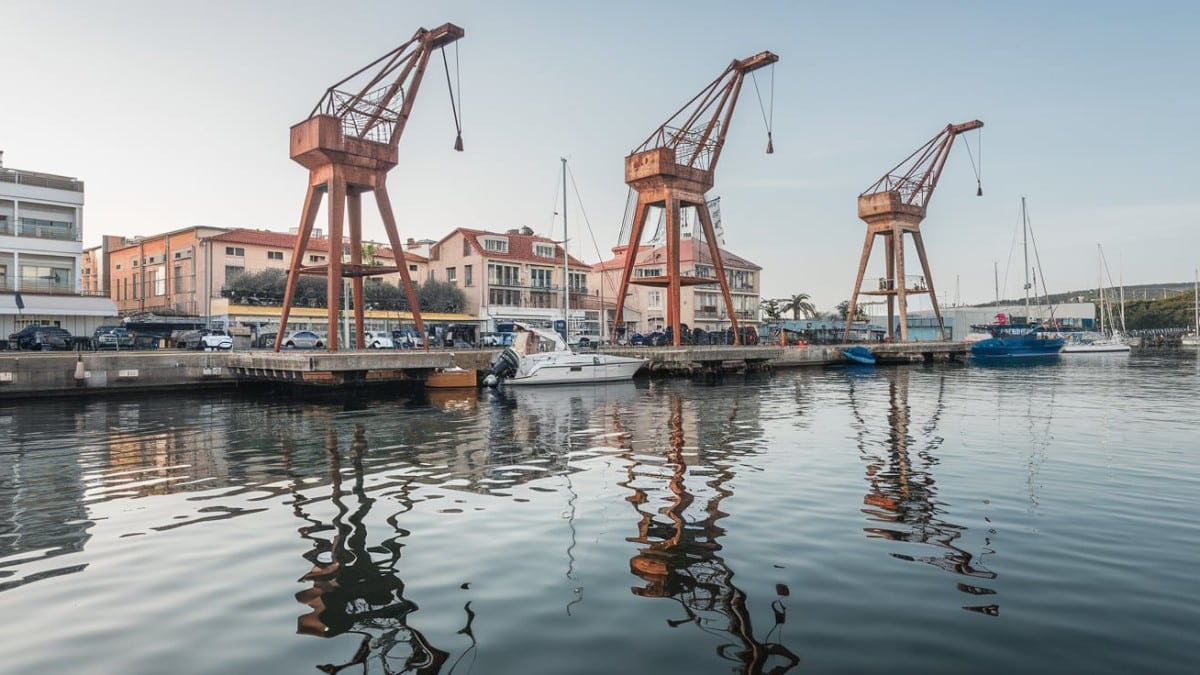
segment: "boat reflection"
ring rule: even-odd
[[[719,554],[725,529],[718,522],[727,515],[719,509],[723,499],[733,493],[727,485],[735,477],[729,468],[715,463],[690,487],[684,427],[684,414],[681,396],[671,394],[666,455],[662,464],[651,463],[652,458],[628,453],[627,480],[621,484],[633,493],[626,498],[638,512],[637,535],[626,540],[640,546],[630,562],[630,569],[644,584],[630,588],[634,595],[650,598],[670,598],[679,603],[684,615],[667,623],[672,628],[692,624],[710,632],[715,625],[732,640],[716,650],[721,658],[736,664],[736,672],[748,674],[779,674],[791,670],[800,659],[783,644],[771,641],[771,635],[781,628],[786,618],[786,608],[778,597],[772,604],[775,624],[761,640],[755,634],[745,592],[733,583],[734,572]],[[776,588],[781,599],[789,593],[782,584]]]
[[[995,595],[995,590],[978,584],[978,580],[994,580],[997,575],[982,563],[982,556],[991,553],[989,536],[984,538],[982,554],[975,555],[958,544],[968,528],[945,520],[947,505],[938,500],[936,484],[930,469],[939,462],[933,453],[943,440],[937,433],[937,425],[943,410],[945,376],[939,376],[935,406],[927,421],[917,429],[912,429],[909,393],[910,370],[901,368],[890,370],[887,376],[888,400],[886,441],[879,443],[867,443],[869,415],[863,416],[855,399],[855,389],[851,388],[852,407],[861,431],[859,447],[865,462],[868,491],[863,500],[866,507],[862,511],[876,524],[863,528],[869,538],[932,546],[936,551],[926,556],[892,551],[892,557],[902,560],[924,563],[970,579],[970,583],[958,582],[957,589],[965,593],[980,596]],[[966,610],[991,615],[998,615],[999,604],[965,605]]]
[[[323,522],[307,508],[315,502],[296,492],[293,513],[307,524],[299,529],[301,537],[311,542],[311,548],[302,555],[312,566],[300,579],[312,586],[296,594],[297,600],[312,609],[298,619],[298,633],[329,638],[350,632],[364,636],[356,652],[344,664],[318,664],[317,669],[331,674],[359,664],[367,673],[369,661],[378,661],[384,673],[438,673],[450,654],[431,645],[422,633],[407,622],[418,606],[403,597],[405,587],[397,568],[407,531],[398,524],[399,517],[414,506],[405,489],[389,493],[389,503],[394,500],[402,508],[387,519],[394,529],[380,541],[371,544],[365,521],[375,501],[364,488],[364,458],[368,449],[365,428],[358,425],[347,452],[352,478],[349,493],[343,489],[342,454],[333,426],[328,429],[325,442],[330,483],[330,500],[337,510],[330,523]],[[473,617],[468,603],[466,631],[469,636]]]

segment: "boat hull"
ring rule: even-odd
[[[971,348],[971,356],[979,361],[1014,363],[1023,362],[1052,362],[1059,358],[1063,345],[1062,338],[988,338],[974,343]]]
[[[645,364],[645,360],[624,357],[578,354],[578,358],[562,359],[540,364],[534,368],[504,380],[505,385],[516,385],[573,384],[630,380]]]
[[[851,362],[862,365],[875,365],[876,361],[875,357],[867,348],[860,346],[855,346],[842,352],[843,356]]]

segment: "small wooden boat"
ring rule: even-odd
[[[864,365],[875,365],[876,360],[873,354],[866,347],[860,346],[854,346],[842,351],[842,353],[845,358],[854,363]]]
[[[475,369],[456,368],[437,369],[429,375],[425,382],[426,388],[474,388],[479,385]]]

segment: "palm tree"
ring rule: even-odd
[[[780,307],[779,300],[774,299],[760,300],[760,308],[766,315],[769,320],[776,320],[780,319],[783,308]]]
[[[801,313],[806,318],[813,318],[817,313],[815,305],[811,302],[810,295],[806,293],[801,293],[790,296],[784,303],[780,309],[792,312],[793,320],[799,320]]]

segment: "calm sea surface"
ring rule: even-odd
[[[1171,673],[1191,671],[1200,645],[1200,368],[1194,350],[1117,357],[1070,356],[1055,366],[995,369],[966,365],[791,370],[708,385],[678,380],[589,387],[555,387],[435,394],[427,398],[307,402],[266,395],[172,396],[0,403],[0,673],[555,673]]]

